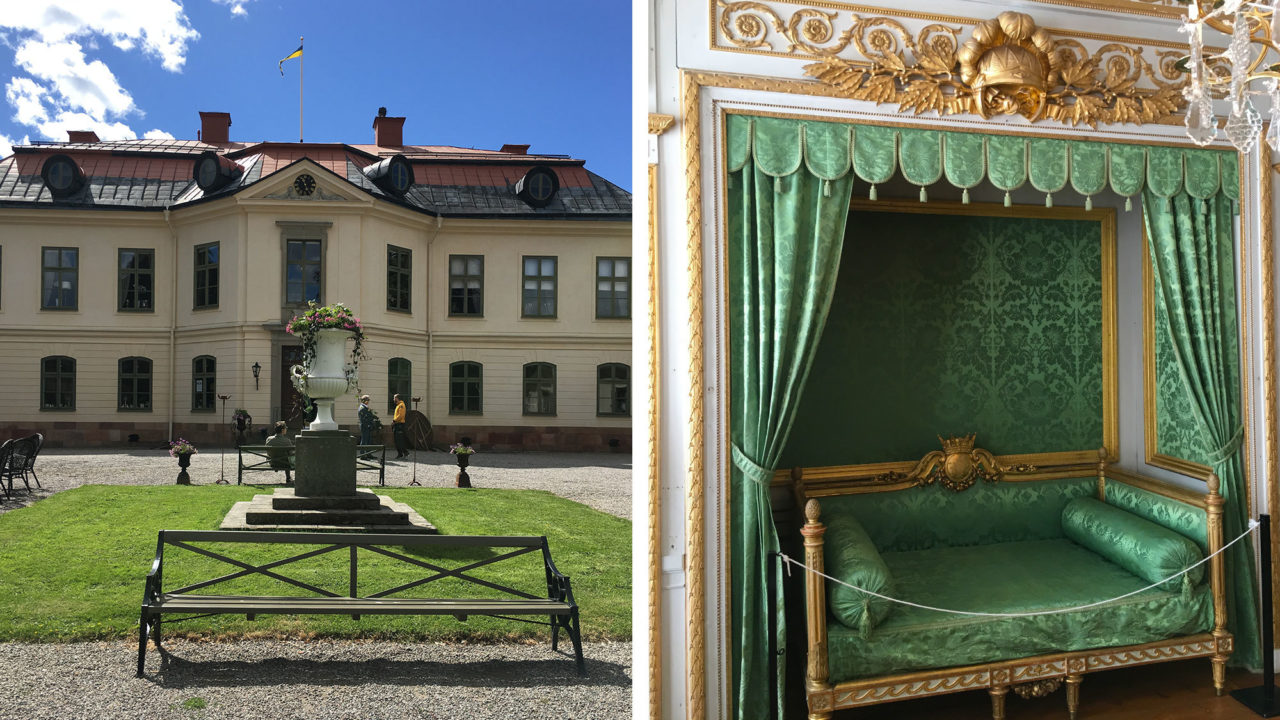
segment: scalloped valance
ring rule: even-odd
[[[875,198],[875,185],[888,181],[899,170],[905,179],[921,188],[921,200],[926,199],[925,187],[941,180],[966,192],[988,178],[993,186],[1007,193],[1028,183],[1047,195],[1047,204],[1051,204],[1051,194],[1069,187],[1086,198],[1086,208],[1092,207],[1091,196],[1107,189],[1127,198],[1141,194],[1145,186],[1158,196],[1169,197],[1184,189],[1193,198],[1208,199],[1220,192],[1232,200],[1239,200],[1238,156],[1234,151],[1108,143],[1047,138],[1036,138],[739,115],[728,115],[728,171],[738,172],[750,157],[761,172],[778,179],[792,174],[803,166],[818,179],[832,181],[854,172],[857,178],[872,185],[870,197]]]

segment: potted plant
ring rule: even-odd
[[[472,487],[466,469],[469,465],[469,457],[476,452],[474,448],[470,446],[471,438],[463,437],[460,442],[450,446],[450,452],[455,455],[460,470],[456,478],[456,487],[468,488]]]
[[[310,301],[307,311],[292,318],[286,326],[286,332],[298,337],[302,342],[303,362],[291,368],[293,384],[300,392],[316,402],[317,418],[309,425],[310,430],[339,430],[332,413],[334,400],[352,388],[358,389],[358,362],[366,357],[363,350],[364,332],[361,322],[348,307],[341,303],[323,306]],[[344,362],[347,339],[355,339],[348,363]]]
[[[169,442],[169,453],[172,457],[177,458],[180,471],[176,480],[177,484],[190,484],[190,478],[187,472],[190,462],[191,455],[198,452],[194,445],[182,438]]]

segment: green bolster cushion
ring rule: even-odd
[[[1150,583],[1158,582],[1202,560],[1203,554],[1193,541],[1180,534],[1125,510],[1107,504],[1091,497],[1080,497],[1069,501],[1063,510],[1062,521],[1064,536]],[[1162,589],[1173,591],[1199,583],[1204,578],[1204,566],[1200,565],[1187,573],[1185,581],[1180,577],[1161,585]]]
[[[859,522],[848,514],[829,519],[824,539],[824,563],[827,574],[852,585],[886,595],[893,596],[893,583],[889,570],[877,549]],[[852,629],[860,631],[864,636],[889,613],[892,604],[888,601],[828,580],[828,605],[831,613],[839,622]]]

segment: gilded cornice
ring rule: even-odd
[[[655,113],[648,113],[648,133],[654,135],[660,135],[667,131],[674,123],[674,117],[671,115]]]
[[[909,12],[846,4],[711,0],[711,49],[809,60],[803,71],[834,90],[835,96],[898,105],[898,113],[974,114],[978,115],[1019,114],[1033,122],[1044,120],[1095,126],[1099,123],[1165,123],[1185,105],[1181,90],[1188,80],[1174,65],[1186,52],[1183,43],[1038,27],[1031,16],[1011,11],[986,19]]]
[[[1175,0],[1033,0],[1038,3],[1086,9],[1172,19],[1180,19],[1186,16],[1186,5]]]

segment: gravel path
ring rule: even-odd
[[[5,690],[0,691],[0,718],[19,720],[86,718],[283,720],[384,719],[446,720],[455,718],[515,720],[553,718],[588,720],[631,717],[631,643],[586,643],[587,676],[577,676],[571,654],[552,653],[549,642],[530,645],[411,644],[350,641],[254,641],[203,643],[174,640],[166,643],[168,659],[150,650],[145,677],[135,678],[136,644],[126,642],[65,644],[0,644],[0,667],[6,668]]]
[[[0,643],[0,664],[9,678],[0,692],[0,719],[82,718],[279,719],[411,718],[415,720],[561,718],[575,719],[624,718],[631,715],[631,643],[584,643],[588,676],[578,677],[570,655],[552,653],[549,643],[487,645],[314,640],[310,641],[248,640],[233,642],[197,642],[174,640],[165,643],[170,656],[165,662],[153,649],[148,652],[146,677],[135,678],[136,642],[49,644]],[[473,456],[469,471],[474,487],[542,489],[623,518],[631,518],[631,458],[629,454],[481,453]],[[0,515],[58,492],[86,484],[157,485],[174,483],[177,462],[160,449],[114,450],[44,449],[35,466],[43,488],[28,494],[19,483],[13,501],[0,497]],[[452,487],[457,469],[451,454],[419,452],[416,479],[425,486]],[[189,473],[195,484],[211,484],[219,477],[224,458],[214,449],[194,456]],[[388,461],[386,485],[402,488],[415,477],[414,462]],[[225,455],[226,478],[235,483],[236,455],[233,449]],[[249,477],[282,481],[282,474],[257,473]],[[360,473],[358,482],[368,485],[368,474]]]
[[[624,453],[478,453],[472,456],[469,471],[473,487],[540,489],[623,518],[631,518],[631,455]],[[28,495],[19,481],[13,501],[0,496],[0,514],[56,492],[86,484],[151,485],[172,484],[178,473],[177,462],[162,449],[115,450],[49,449],[42,450],[35,467],[42,488]],[[236,481],[237,451],[229,449],[224,458],[215,448],[193,456],[189,473],[194,484],[213,484],[222,472],[232,484]],[[444,452],[417,452],[416,479],[427,487],[453,487],[457,471],[455,457]],[[399,487],[408,485],[415,476],[415,463],[408,459],[387,461],[386,486]],[[283,473],[246,473],[245,482],[283,483]],[[371,473],[360,472],[356,478],[360,485],[377,484]]]

